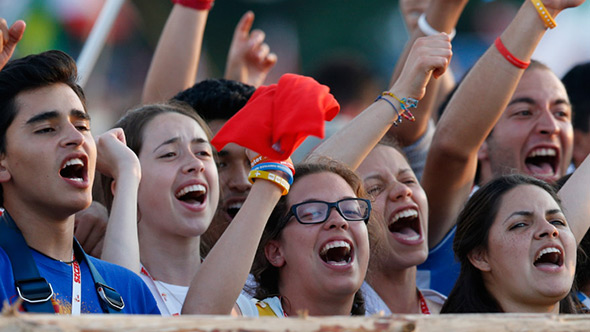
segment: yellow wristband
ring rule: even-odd
[[[254,179],[263,179],[271,182],[280,187],[283,191],[282,195],[286,195],[289,191],[290,187],[289,183],[285,179],[280,176],[270,172],[258,170],[253,170],[249,172],[248,180],[252,183],[254,183]]]
[[[537,11],[546,28],[552,29],[556,27],[557,25],[555,21],[544,5],[541,0],[532,0],[530,1],[534,4],[533,5]]]

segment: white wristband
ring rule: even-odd
[[[426,14],[422,13],[420,17],[419,16],[418,25],[419,29],[427,36],[431,36],[436,35],[441,33],[430,26],[426,19]],[[454,27],[452,31],[449,35],[449,37],[451,40],[455,37],[456,33],[456,29]]]

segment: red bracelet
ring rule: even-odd
[[[502,42],[499,36],[495,41],[495,45],[498,51],[503,55],[505,59],[513,65],[518,68],[525,69],[530,65],[530,61],[526,62],[519,59],[509,52],[508,50]]]
[[[213,7],[214,1],[215,0],[173,0],[171,1],[175,4],[183,5],[182,6],[198,10],[209,10]]]

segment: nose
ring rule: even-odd
[[[70,123],[64,127],[63,133],[63,137],[61,143],[62,147],[73,146],[79,146],[83,144],[85,139],[85,137],[83,133],[79,130],[74,125]]]
[[[411,197],[412,195],[412,190],[406,184],[399,182],[395,182],[389,193],[389,196],[391,200],[395,201],[403,199],[406,197]]]
[[[332,229],[341,228],[345,230],[349,229],[349,225],[348,221],[343,218],[337,210],[336,207],[331,207],[329,212],[328,218],[324,224],[325,229]]]
[[[546,221],[547,222],[543,222],[538,231],[536,232],[535,237],[537,239],[541,239],[549,237],[551,238],[555,238],[559,236],[559,232],[556,227],[552,224]]]
[[[230,189],[234,191],[241,192],[245,192],[249,191],[252,185],[248,180],[248,175],[250,170],[250,166],[240,165],[227,174],[223,175],[229,177],[227,184]]]
[[[182,172],[186,174],[196,172],[202,172],[205,170],[205,166],[203,161],[195,156],[192,152],[188,153],[187,152],[188,157],[186,157],[185,163],[183,167],[182,168]]]
[[[553,135],[558,134],[560,129],[558,121],[553,114],[549,108],[547,108],[542,111],[537,123],[537,129],[540,134],[547,135]]]

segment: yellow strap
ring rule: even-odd
[[[257,309],[259,314],[259,316],[271,316],[278,317],[276,314],[269,305],[262,301],[258,301],[256,304]]]

